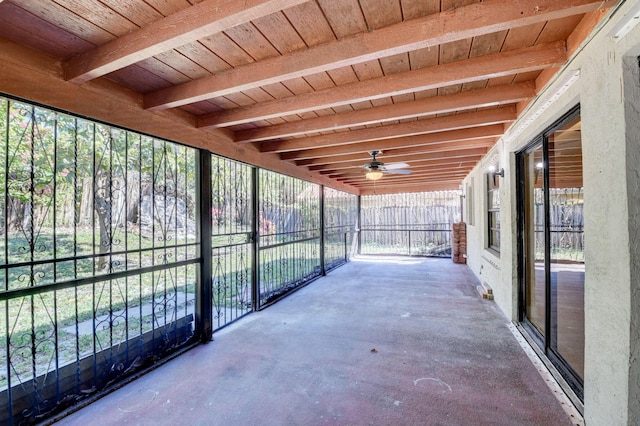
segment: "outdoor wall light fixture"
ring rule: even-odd
[[[493,181],[494,187],[497,183],[497,177],[504,177],[504,170],[502,167],[498,172],[494,165],[488,166],[488,170],[491,175]]]
[[[371,171],[367,173],[366,174],[366,179],[374,181],[379,180],[381,177],[382,179],[383,173],[380,171]]]
[[[496,176],[504,177],[504,169],[502,168],[498,171],[496,171],[496,167],[492,165],[493,166],[489,166],[488,170],[492,175],[494,178],[494,180]]]

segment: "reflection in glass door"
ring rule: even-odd
[[[551,292],[550,347],[562,357],[577,376],[582,380],[584,367],[584,274],[585,270],[584,255],[583,198],[581,133],[580,116],[575,116],[548,135],[549,222],[550,288]]]
[[[583,390],[584,362],[584,240],[581,124],[578,107],[548,130],[530,147],[518,155],[518,174],[521,185],[518,201],[521,242],[520,247],[521,317],[522,323],[581,398]]]
[[[545,219],[544,210],[545,212],[543,161],[543,155],[542,144],[531,151],[524,154],[525,202],[526,209],[525,214],[526,233],[526,253],[528,253],[526,264],[527,271],[525,275],[526,283],[525,287],[526,295],[524,299],[526,303],[525,308],[525,315],[529,322],[535,327],[543,338],[545,334],[545,309],[546,305],[545,278],[545,249],[544,240]]]

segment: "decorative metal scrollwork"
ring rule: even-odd
[[[197,251],[195,207],[196,203],[196,150],[113,127],[0,97],[0,212],[0,242],[5,248],[0,253],[1,330],[6,332],[7,348],[0,355],[0,424],[16,424],[34,422],[87,396],[182,345],[193,336]],[[187,263],[173,266],[179,260]]]

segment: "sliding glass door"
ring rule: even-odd
[[[518,196],[520,244],[520,318],[526,329],[580,397],[583,391],[584,359],[584,239],[581,128],[579,109],[575,108],[545,132],[525,150],[518,155],[518,173],[520,184],[520,192]]]
[[[528,255],[525,264],[527,269],[524,277],[526,281],[525,290],[525,316],[531,324],[541,336],[545,336],[545,314],[547,304],[545,286],[545,261],[546,257],[545,244],[545,199],[544,195],[543,152],[542,144],[538,144],[533,150],[524,154],[525,202],[524,220],[525,230],[526,251]]]

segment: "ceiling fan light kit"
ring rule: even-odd
[[[366,173],[366,179],[374,181],[378,180],[382,178],[383,174],[381,171],[371,171]]]
[[[385,166],[385,163],[381,162],[375,158],[383,152],[379,150],[375,150],[368,153],[372,156],[372,160],[364,165],[364,168],[368,171],[365,176],[368,180],[376,181],[382,178],[384,174],[400,174],[407,175],[411,173],[411,171],[405,169],[410,166],[406,163],[400,162],[394,163],[390,163]]]

